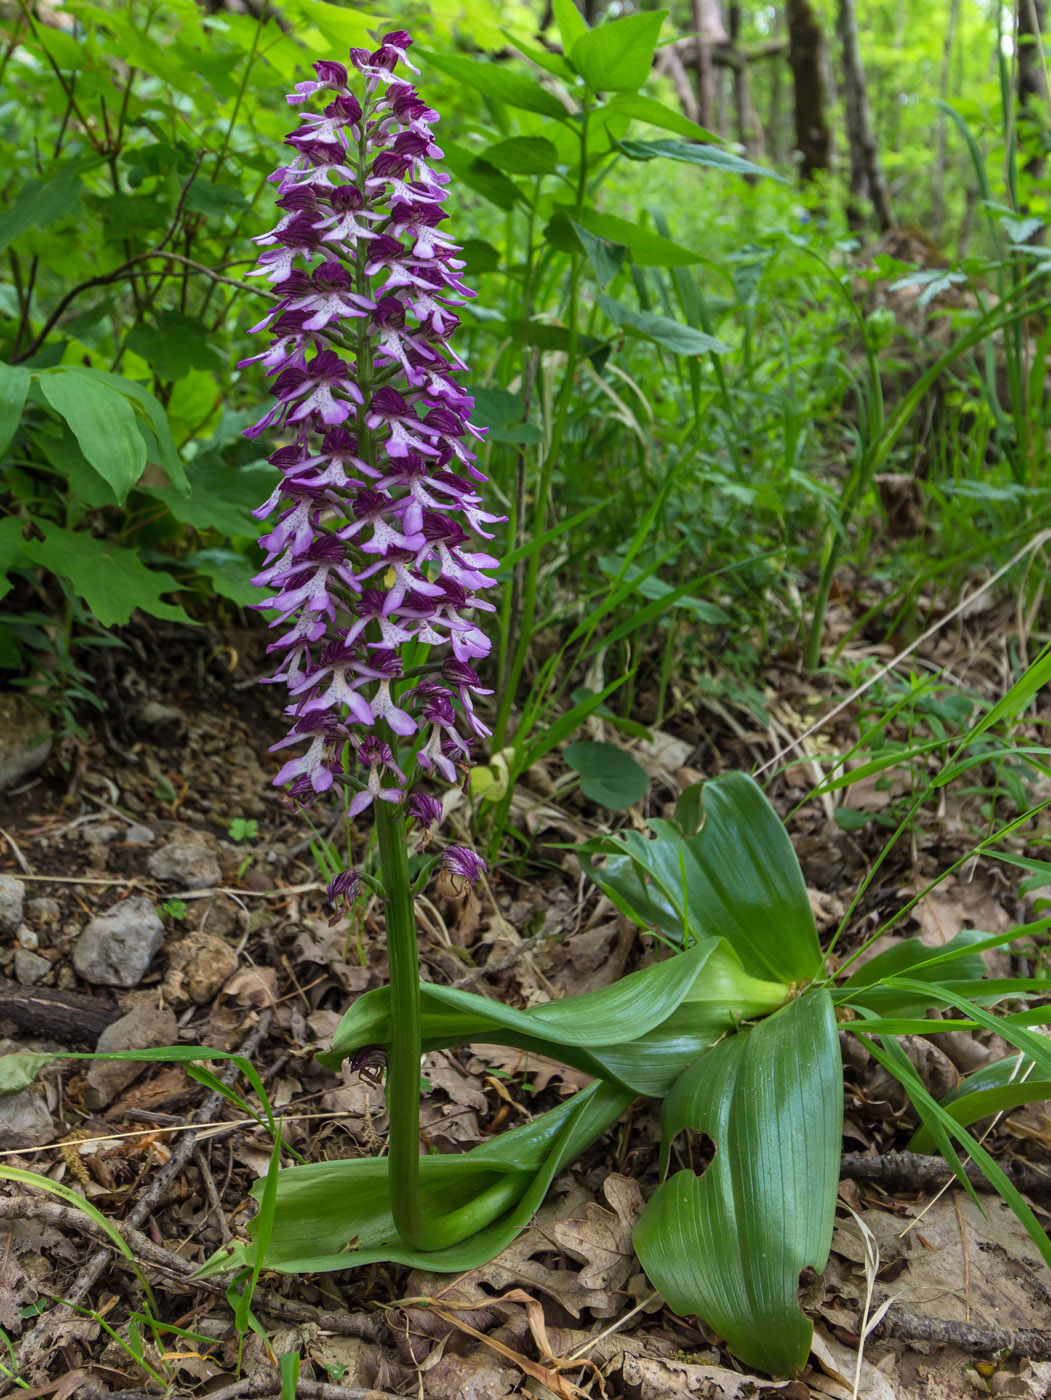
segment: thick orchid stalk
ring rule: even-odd
[[[288,101],[304,105],[299,128],[286,138],[293,157],[273,173],[281,216],[274,229],[254,240],[264,247],[253,275],[268,278],[279,299],[256,328],[272,336],[268,349],[240,363],[265,365],[277,403],[246,435],[280,432],[285,442],[269,458],[283,477],[257,516],[272,521],[260,540],[269,557],[254,582],[273,591],[263,606],[278,613],[269,650],[280,658],[271,680],[288,687],[290,731],[274,748],[300,747],[274,778],[301,805],[340,783],[350,817],[374,806],[386,906],[394,1032],[387,1077],[392,1205],[399,1232],[415,1248],[441,1248],[505,1211],[515,1194],[502,1182],[489,1200],[440,1220],[424,1220],[419,1203],[419,975],[415,923],[406,852],[406,821],[429,827],[441,819],[441,802],[415,786],[425,776],[457,782],[470,757],[472,736],[488,735],[473,706],[482,690],[474,663],[489,653],[490,641],[471,619],[473,610],[494,610],[478,593],[492,585],[493,556],[472,549],[472,533],[492,538],[486,527],[501,518],[484,511],[468,440],[482,435],[468,420],[474,403],[453,377],[465,367],[447,342],[460,321],[454,308],[470,295],[459,279],[458,249],[441,229],[446,177],[428,164],[441,155],[430,130],[437,116],[395,70],[407,61],[408,33],[387,33],[376,51],[351,50],[348,63],[318,62],[316,80],[299,83]],[[476,878],[485,866],[471,851],[451,846],[442,855],[447,868],[462,878]],[[360,877],[347,871],[329,889],[334,904],[354,899]]]

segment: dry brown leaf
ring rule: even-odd
[[[277,997],[277,979],[275,970],[270,967],[253,967],[247,966],[240,969],[229,978],[221,990],[221,995],[231,998],[241,1007],[266,1007],[275,1005]]]
[[[591,1312],[598,1317],[613,1316],[621,1306],[620,1295],[628,1279],[637,1268],[631,1235],[643,1208],[641,1191],[636,1180],[615,1174],[608,1177],[603,1186],[603,1192],[612,1210],[606,1210],[591,1201],[586,1205],[584,1218],[558,1220],[545,1227],[546,1234],[570,1257],[583,1265],[578,1276],[579,1286],[587,1293],[605,1293],[610,1301],[603,1311],[590,1304]]]
[[[721,1400],[753,1400],[785,1388],[789,1383],[738,1372],[716,1365],[699,1364],[667,1358],[634,1356],[624,1352],[620,1368],[622,1383],[631,1395],[639,1400]]]

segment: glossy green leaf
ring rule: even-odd
[[[461,55],[436,52],[432,50],[415,49],[413,54],[420,54],[435,68],[490,100],[543,115],[566,120],[569,114],[564,104],[533,78],[510,67],[504,63],[491,60],[475,60]]]
[[[624,16],[604,23],[580,35],[573,43],[569,52],[570,61],[595,92],[608,91],[633,92],[644,84],[650,73],[655,49],[667,11],[660,10]]]
[[[620,152],[632,160],[645,161],[661,158],[722,170],[729,173],[774,179],[786,184],[782,176],[731,152],[720,146],[662,139],[654,141],[625,140],[615,143]]]
[[[613,744],[593,741],[581,741],[566,747],[564,756],[570,768],[581,777],[580,789],[586,797],[615,811],[622,810],[641,800],[651,784],[648,774],[629,753]]]
[[[91,381],[76,367],[60,367],[42,372],[38,379],[39,388],[47,402],[68,424],[76,437],[85,458],[112,488],[119,502],[123,502],[145,467],[147,456],[146,444],[129,400],[121,393]]]
[[[705,784],[702,789],[703,825],[697,835],[686,838],[677,824],[651,818],[652,839],[632,831],[590,842],[582,848],[585,855],[607,855],[605,868],[592,861],[588,867],[590,876],[629,915],[678,942],[706,937],[726,938],[751,976],[783,982],[806,982],[820,973],[822,956],[803,876],[785,828],[758,785],[747,775],[730,772]]]
[[[277,1174],[275,1215],[263,1266],[284,1273],[326,1272],[384,1261],[441,1272],[458,1272],[485,1264],[527,1227],[556,1175],[613,1123],[632,1098],[632,1093],[596,1083],[541,1116],[463,1154],[431,1155],[420,1159],[421,1195],[424,1212],[443,1213],[476,1197],[510,1174],[517,1177],[522,1191],[517,1204],[503,1217],[461,1243],[441,1251],[421,1252],[402,1242],[391,1217],[387,1160],[373,1158],[328,1161],[290,1168]],[[197,1273],[201,1278],[254,1262],[254,1247],[244,1246],[213,1256]],[[262,1181],[252,1191],[258,1200],[264,1190]],[[257,1216],[248,1227],[255,1234]]]
[[[558,151],[552,142],[541,136],[515,136],[486,147],[483,159],[500,171],[510,175],[537,176],[554,174],[558,163]]]
[[[964,1079],[956,1092],[941,1100],[941,1107],[959,1125],[968,1126],[984,1118],[1012,1110],[1026,1104],[1051,1099],[1051,1079],[1032,1075],[1033,1064],[1025,1055],[1014,1055],[994,1062]],[[936,1145],[932,1131],[924,1124],[914,1135],[908,1146],[909,1151],[927,1154],[935,1150]]]
[[[17,1052],[0,1056],[0,1098],[22,1092],[33,1083],[40,1070],[52,1062],[54,1056],[48,1053]]]
[[[676,354],[694,356],[711,353],[727,353],[731,348],[726,343],[692,327],[656,313],[636,310],[602,293],[597,300],[603,312],[616,324],[624,328],[629,328]]]
[[[799,1273],[808,1266],[820,1271],[827,1261],[834,1222],[842,1131],[842,1079],[836,1023],[827,991],[809,992],[758,1024],[720,1042],[688,1068],[664,1104],[665,1144],[684,1128],[708,1134],[715,1143],[715,1159],[701,1177],[684,1169],[657,1188],[636,1228],[634,1245],[649,1279],[676,1313],[701,1316],[744,1363],[781,1376],[796,1373],[807,1361],[813,1327],[796,1302]]]
[[[520,1011],[472,993],[421,982],[421,1032],[425,1051],[474,1042],[509,1044],[527,1051],[554,1057],[589,1074],[615,1081],[626,1089],[654,1096],[666,1093],[684,1066],[702,1049],[746,1019],[767,1014],[783,1004],[790,991],[786,984],[748,977],[731,948],[720,940],[705,940],[679,955],[634,972],[605,988]],[[389,990],[384,986],[357,998],[338,1025],[331,1050],[317,1056],[324,1066],[336,1069],[357,1050],[369,1044],[389,1045],[391,1037]]]
[[[31,379],[30,371],[24,367],[0,364],[0,454],[6,451],[19,425]]]
[[[82,597],[99,623],[106,627],[125,625],[137,607],[156,617],[188,624],[192,621],[181,607],[161,600],[163,593],[179,590],[180,585],[170,574],[146,568],[137,552],[95,538],[87,531],[69,531],[51,522],[41,522],[44,538],[23,541],[22,548],[27,557],[57,575],[68,579],[74,590]]]
[[[638,93],[618,93],[606,102],[602,110],[613,112],[693,140],[715,143],[721,139],[718,135],[690,120],[681,111]]]

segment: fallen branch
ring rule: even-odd
[[[1051,1359],[1051,1332],[1023,1329],[979,1328],[966,1323],[921,1317],[908,1312],[893,1303],[871,1335],[883,1339],[892,1338],[951,1346],[968,1353],[988,1353],[1002,1357],[1008,1356],[1044,1360]]]
[[[922,1191],[942,1188],[955,1179],[951,1170],[942,1158],[905,1152],[894,1152],[880,1155],[849,1153],[841,1157],[840,1178],[846,1180],[875,1182],[892,1190],[904,1189]],[[1020,1190],[1036,1194],[1051,1193],[1051,1172],[1023,1162],[1007,1160],[999,1164],[1010,1182]],[[965,1163],[966,1177],[977,1190],[995,1192],[996,1188],[973,1161]]]

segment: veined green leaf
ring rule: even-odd
[[[637,311],[621,302],[601,293],[597,299],[602,310],[615,324],[632,329],[676,354],[693,356],[711,353],[727,353],[730,349],[729,345],[690,326],[653,312]]]
[[[687,138],[708,143],[718,143],[721,138],[716,134],[685,117],[680,111],[666,106],[655,99],[634,92],[617,94],[605,103],[605,110],[612,111]]]
[[[682,1069],[702,1049],[745,1020],[776,1010],[790,993],[787,984],[750,978],[729,946],[719,940],[705,940],[679,955],[635,972],[600,990],[520,1011],[466,991],[421,982],[421,1033],[425,1051],[473,1042],[509,1044],[531,1052],[551,1056],[595,1076],[617,1081],[623,1088],[653,1096],[666,1092]],[[317,1056],[323,1065],[337,1070],[345,1058],[366,1045],[391,1043],[389,988],[379,988],[358,997],[338,1025],[331,1050]]]
[[[594,91],[634,92],[645,82],[651,70],[654,52],[667,11],[661,10],[623,16],[606,22],[579,35],[574,41],[569,51],[570,61]]]
[[[661,158],[722,170],[729,173],[774,179],[782,183],[786,183],[783,177],[717,145],[701,144],[691,144],[681,141],[663,139],[654,141],[625,140],[614,143],[621,153],[633,160],[644,161]]]
[[[564,52],[568,54],[577,40],[588,32],[588,23],[577,7],[573,0],[553,0],[553,11]]]
[[[595,1084],[527,1124],[462,1154],[424,1156],[420,1161],[421,1197],[424,1213],[444,1214],[454,1205],[470,1202],[511,1174],[522,1190],[517,1204],[496,1222],[447,1250],[422,1252],[405,1245],[396,1231],[390,1209],[389,1164],[385,1158],[335,1160],[290,1168],[278,1174],[272,1232],[262,1262],[264,1267],[290,1273],[334,1271],[376,1262],[398,1263],[439,1272],[459,1272],[488,1262],[529,1224],[556,1174],[613,1123],[634,1095],[605,1084]],[[208,1259],[196,1276],[208,1277],[256,1260],[253,1246],[242,1247]],[[258,1200],[264,1188],[259,1182],[253,1190]],[[255,1234],[255,1219],[248,1228]]]
[[[6,451],[19,425],[31,378],[30,371],[23,366],[0,364],[0,454]]]
[[[24,540],[21,551],[32,561],[69,580],[73,588],[85,601],[97,620],[106,627],[126,624],[135,609],[140,608],[154,616],[188,624],[192,621],[179,605],[161,602],[161,594],[180,589],[179,583],[170,574],[146,568],[136,551],[121,548],[95,538],[86,531],[69,531],[51,522],[40,521],[44,539]]]
[[[568,746],[564,752],[566,762],[581,779],[580,788],[586,797],[615,811],[622,810],[641,800],[650,786],[649,775],[627,751],[613,744],[585,740]]]
[[[807,982],[820,972],[822,955],[803,878],[787,832],[757,783],[742,773],[728,773],[705,784],[702,791],[704,822],[698,834],[687,838],[675,823],[651,819],[652,840],[634,831],[590,842],[581,849],[585,855],[607,855],[605,869],[591,861],[589,875],[626,912],[644,926],[654,927],[676,942],[707,937],[725,938],[751,975],[781,982]],[[688,907],[682,910],[683,871]]]
[[[461,55],[442,53],[424,49],[413,49],[441,72],[479,93],[487,99],[566,121],[569,114],[565,105],[533,78],[502,63],[475,60]]]
[[[795,1374],[807,1361],[813,1327],[795,1301],[800,1271],[809,1266],[821,1271],[827,1260],[834,1222],[842,1131],[842,1077],[836,1024],[827,990],[810,991],[773,1015],[707,1050],[685,1071],[666,1101],[664,1113],[664,1155],[676,1134],[687,1128],[708,1134],[715,1143],[715,1159],[701,1177],[685,1169],[657,1188],[635,1230],[634,1245],[648,1277],[673,1309],[683,1315],[697,1314],[718,1332],[742,1361],[775,1374]]]
[[[558,152],[553,143],[542,136],[518,136],[505,139],[487,147],[482,154],[484,160],[501,172],[511,175],[536,176],[554,174],[558,163]]]
[[[112,488],[119,502],[123,502],[145,467],[147,454],[145,441],[139,429],[134,410],[126,397],[106,386],[91,382],[78,367],[58,367],[41,372],[37,380],[41,392],[49,405],[65,420],[76,437],[85,458]]]
[[[661,236],[643,225],[592,209],[584,209],[580,221],[589,232],[610,242],[623,244],[628,248],[633,262],[639,267],[670,267],[691,265],[702,261],[702,255]]]

